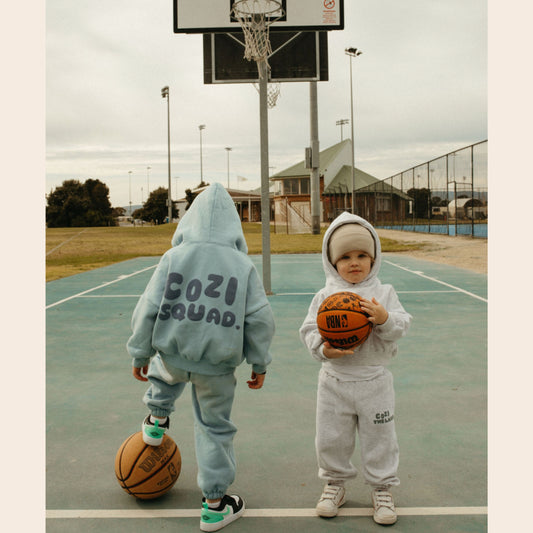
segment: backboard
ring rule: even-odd
[[[173,0],[174,28],[175,33],[222,33],[242,32],[239,22],[229,14],[236,0]],[[344,0],[280,0],[283,8],[283,15],[272,23],[270,31],[317,31],[340,30],[344,29]]]
[[[270,37],[273,53],[268,60],[270,68],[269,82],[312,81],[328,81],[328,59],[327,32],[278,32],[270,31]],[[256,62],[245,60],[244,55],[244,37],[242,33],[213,33],[203,35],[204,73],[204,84],[234,83],[255,83],[259,81]]]

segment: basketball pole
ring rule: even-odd
[[[311,161],[310,184],[311,206],[312,234],[320,234],[320,193],[319,170],[319,161],[320,155],[319,148],[318,125],[317,81],[310,81],[310,121]]]
[[[269,147],[268,138],[268,103],[267,99],[268,83],[268,63],[264,60],[257,62],[259,73],[259,97],[260,119],[260,143],[261,187],[261,212],[262,234],[262,250],[263,282],[264,288],[267,295],[272,295],[271,284],[271,268],[270,245],[270,215],[269,172],[269,164],[268,151]]]

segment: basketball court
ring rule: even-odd
[[[334,519],[317,518],[314,509],[324,484],[318,479],[314,446],[316,387],[320,364],[313,360],[299,340],[298,331],[314,293],[325,283],[320,254],[270,256],[268,197],[269,180],[267,107],[273,104],[277,82],[327,81],[327,32],[344,28],[343,0],[291,0],[246,2],[235,0],[174,0],[174,33],[204,33],[204,83],[257,83],[260,103],[261,184],[264,256],[252,256],[264,281],[278,328],[272,346],[273,359],[263,389],[254,391],[245,386],[252,370],[245,364],[237,369],[238,382],[232,419],[239,429],[235,439],[237,478],[230,490],[246,499],[246,515],[225,530],[235,532],[264,532],[380,531],[382,527],[372,521],[370,489],[359,478],[347,484],[347,502]],[[157,263],[157,258],[139,258],[46,284],[46,329],[46,523],[48,533],[159,531],[199,532],[201,493],[197,487],[191,399],[187,390],[177,403],[169,434],[180,448],[183,469],[172,491],[155,500],[139,500],[123,492],[114,475],[115,454],[125,439],[138,430],[147,410],[141,400],[147,385],[133,379],[127,347],[132,312]],[[395,377],[397,429],[401,451],[399,476],[402,484],[394,492],[399,517],[395,532],[483,532],[487,530],[487,276],[394,254],[385,254],[380,279],[394,285],[404,306],[414,317],[409,335],[400,342],[400,354],[390,367]],[[318,141],[316,123],[316,102],[311,101],[311,139],[306,153],[311,177],[311,211],[314,226],[318,222]],[[353,462],[360,465],[358,447]]]
[[[46,426],[46,515],[48,532],[199,531],[201,493],[197,487],[190,388],[186,389],[171,419],[170,436],[178,443],[182,457],[182,471],[176,484],[168,494],[153,500],[138,500],[122,491],[114,475],[114,459],[120,444],[138,430],[146,412],[142,399],[146,386],[131,376],[131,361],[125,346],[130,333],[131,314],[159,259],[140,258],[47,283]],[[394,285],[406,310],[414,316],[409,335],[400,341],[399,355],[389,366],[395,377],[401,484],[394,492],[399,518],[393,529],[398,532],[483,532],[487,530],[487,276],[453,267],[415,259],[398,254],[384,254],[380,280]],[[320,254],[272,256],[272,305],[277,327],[272,347],[273,358],[263,390],[254,391],[245,386],[251,370],[245,363],[237,369],[238,382],[232,419],[239,429],[236,436],[237,476],[231,490],[246,499],[246,516],[224,529],[232,532],[267,531],[286,532],[381,531],[371,518],[370,490],[359,477],[347,484],[347,502],[336,519],[316,518],[314,508],[323,488],[318,478],[314,447],[316,386],[320,364],[313,360],[299,340],[298,331],[314,293],[324,284]],[[252,256],[258,270],[262,271],[262,256]],[[353,457],[356,465],[360,465],[358,446]]]

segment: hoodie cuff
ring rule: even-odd
[[[318,347],[317,352],[319,357],[317,358],[321,361],[329,361],[329,358],[324,355],[324,343],[323,343]]]
[[[265,374],[267,369],[268,368],[264,365],[261,365],[253,364],[252,367],[253,372],[256,374]]]
[[[149,364],[150,362],[150,358],[133,358],[132,365],[133,367],[138,368],[142,368]]]
[[[387,320],[382,324],[375,325],[374,327],[376,328],[383,333],[386,333],[391,330],[394,329],[394,322],[392,319],[390,312],[389,311]]]

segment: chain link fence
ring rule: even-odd
[[[488,142],[486,140],[447,154],[407,170],[364,188],[356,189],[356,212],[379,228],[453,235],[465,235],[487,238],[488,206],[488,180],[487,176]]]

